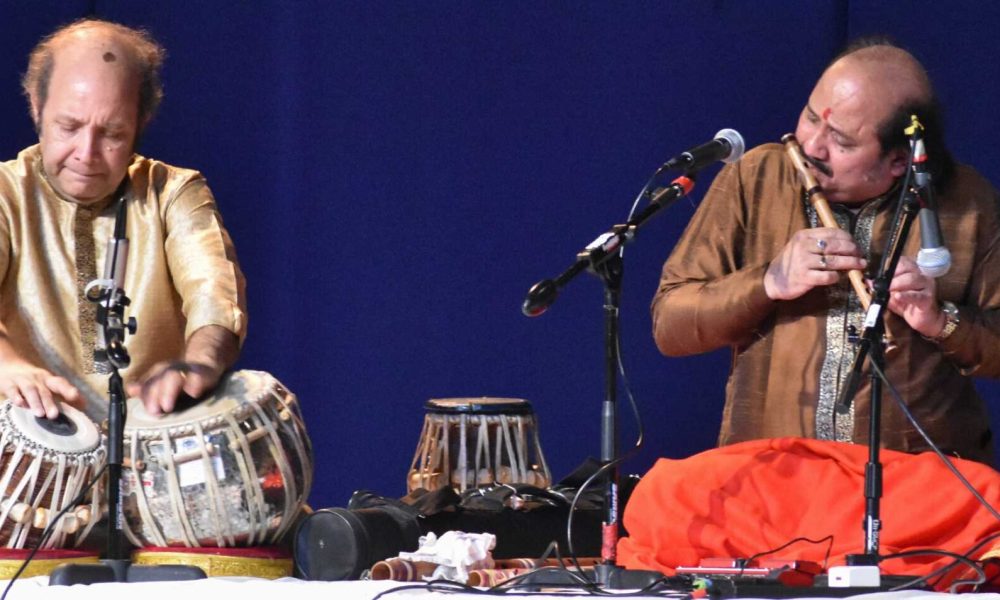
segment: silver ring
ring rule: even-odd
[[[824,239],[816,239],[816,245],[822,254],[825,250],[827,246],[827,241]]]
[[[826,270],[828,266],[827,257],[828,256],[824,254],[820,254],[819,260],[820,264],[820,267],[822,270]]]

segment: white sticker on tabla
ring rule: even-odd
[[[155,481],[155,473],[149,470],[144,471],[141,477],[144,489],[148,497],[149,496],[155,496],[157,493],[154,485]]]
[[[138,488],[137,483],[140,479],[136,474],[136,470],[129,469],[125,471],[121,480],[121,492],[124,497],[132,493],[137,492]],[[154,486],[155,478],[155,473],[149,470],[146,470],[141,473],[141,478],[142,486],[147,496],[152,496],[157,494]]]
[[[196,457],[178,465],[178,478],[181,488],[206,483],[206,472],[204,465],[202,451],[205,442],[199,440],[197,436],[189,436],[175,439],[175,455],[179,455],[197,452]],[[210,458],[215,473],[216,481],[224,480],[224,470],[221,457],[213,454]]]

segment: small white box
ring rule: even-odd
[[[878,566],[835,566],[828,569],[828,587],[876,587],[880,586],[880,572]]]

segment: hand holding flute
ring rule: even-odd
[[[800,297],[815,287],[835,284],[839,280],[841,272],[847,272],[853,286],[866,310],[870,302],[870,295],[862,273],[867,264],[860,249],[850,234],[840,229],[816,180],[807,165],[794,135],[788,134],[783,139],[788,153],[796,167],[824,227],[802,230],[795,233],[771,264],[764,278],[765,291],[771,299],[788,300]]]
[[[765,275],[765,290],[772,299],[794,299],[804,294],[814,287],[837,283],[841,272],[846,271],[853,288],[865,310],[871,305],[871,294],[861,271],[868,265],[852,236],[840,228],[794,134],[787,134],[781,138],[787,154],[792,161],[823,227],[798,231],[774,260]],[[890,286],[889,310],[903,318],[910,327],[926,337],[934,338],[943,328],[943,318],[936,296],[936,285],[934,279],[923,275],[911,257],[902,256]],[[891,340],[891,331],[887,336]]]

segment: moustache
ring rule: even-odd
[[[820,161],[809,156],[805,156],[806,160],[810,164],[819,171],[828,177],[833,177],[832,170],[826,164]]]

